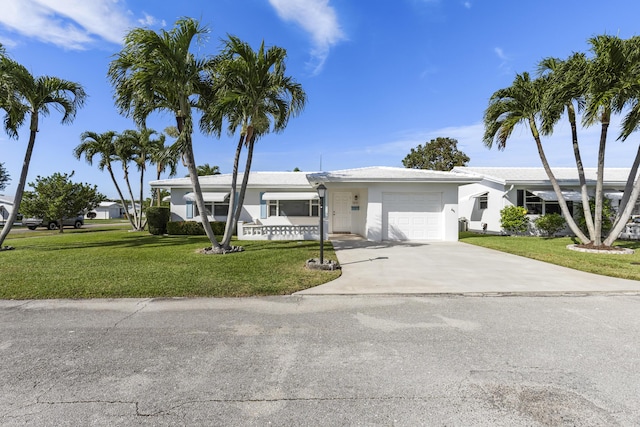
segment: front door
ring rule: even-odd
[[[351,200],[352,196],[350,192],[334,192],[332,200],[332,215],[333,233],[351,233]]]

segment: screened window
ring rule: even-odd
[[[205,208],[208,216],[215,216],[225,216],[228,214],[229,206],[229,202],[223,203],[205,202]],[[193,203],[194,208],[195,216],[200,216],[198,208],[196,203]]]
[[[319,216],[319,200],[315,199],[316,200],[268,200],[268,208],[269,216]]]
[[[482,209],[487,209],[488,207],[488,193],[487,193],[478,197],[479,208]]]

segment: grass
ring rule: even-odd
[[[501,236],[463,232],[460,236],[460,241],[471,244],[501,251],[587,272],[626,279],[640,280],[640,241],[616,241],[615,246],[633,249],[637,252],[631,255],[597,254],[577,252],[566,249],[567,245],[575,243],[571,238],[516,237],[506,236]]]
[[[94,298],[149,297],[229,297],[288,294],[334,280],[341,272],[314,271],[304,268],[306,259],[319,257],[319,241],[240,241],[232,244],[244,246],[245,252],[225,255],[200,255],[195,250],[208,246],[208,239],[200,236],[153,236],[145,232],[129,232],[126,223],[120,229],[109,226],[75,230],[67,229],[61,234],[55,231],[26,232],[11,234],[5,242],[16,250],[0,252],[0,299]],[[328,242],[324,248],[327,259],[336,259],[332,246]]]

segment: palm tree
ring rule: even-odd
[[[138,222],[135,228],[140,231],[143,230],[145,225],[142,221],[142,214],[144,179],[147,163],[152,163],[152,154],[164,148],[165,135],[161,134],[155,139],[151,138],[158,133],[154,130],[143,127],[140,131],[130,130],[123,132],[125,140],[129,140],[132,150],[132,154],[131,158],[135,164],[140,173],[139,190],[140,211],[138,217]]]
[[[285,75],[286,50],[276,46],[265,49],[264,40],[256,53],[250,45],[233,36],[229,36],[217,61],[215,71],[211,78],[215,99],[200,99],[205,103],[203,116],[200,123],[202,131],[219,135],[223,126],[223,121],[228,121],[228,134],[234,134],[239,127],[240,134],[234,160],[230,198],[230,207],[222,243],[223,247],[229,246],[232,234],[241,213],[251,167],[254,145],[259,137],[270,132],[282,132],[286,127],[290,118],[299,115],[306,104],[306,95],[301,86],[291,77]],[[243,145],[247,148],[246,164],[237,202],[235,202],[239,161]]]
[[[532,81],[527,72],[517,75],[512,86],[496,91],[490,99],[489,105],[484,115],[485,131],[483,141],[488,148],[492,147],[495,139],[498,145],[498,149],[502,150],[506,147],[506,143],[517,125],[523,123],[527,124],[535,141],[540,159],[553,187],[558,197],[558,201],[562,212],[570,228],[583,243],[589,243],[589,239],[578,227],[569,210],[566,202],[561,195],[561,190],[548,162],[542,145],[539,127],[542,111],[542,101],[550,83],[548,77],[540,77]]]
[[[212,166],[207,163],[203,165],[197,166],[197,172],[199,176],[205,176],[216,175],[220,174],[220,171],[219,166],[213,165],[215,166]]]
[[[171,146],[166,146],[163,144],[162,146],[158,145],[152,146],[152,150],[150,154],[150,163],[156,165],[156,179],[159,180],[162,173],[169,169],[168,177],[174,177],[177,173],[177,168],[179,153]],[[157,206],[161,205],[161,189],[156,189]]]
[[[74,156],[79,160],[84,153],[86,162],[93,165],[93,158],[97,155],[101,157],[97,167],[102,171],[106,167],[117,191],[122,205],[124,208],[125,216],[130,222],[135,229],[135,225],[129,213],[128,204],[123,195],[113,171],[112,162],[116,160],[115,144],[118,134],[114,131],[108,131],[100,134],[90,131],[86,131],[81,136],[81,142],[74,150]]]
[[[23,66],[5,56],[0,56],[0,73],[3,89],[0,89],[0,108],[5,111],[4,126],[5,130],[10,137],[18,138],[18,130],[28,119],[30,132],[21,173],[14,198],[14,208],[0,235],[0,248],[8,235],[17,216],[19,207],[22,199],[30,162],[39,126],[39,118],[48,116],[52,107],[64,114],[60,122],[64,124],[71,123],[75,117],[77,110],[83,106],[86,95],[84,89],[80,84],[52,76],[43,76],[35,77]]]
[[[565,112],[570,125],[572,137],[572,144],[580,185],[583,214],[590,240],[594,240],[595,231],[583,163],[578,141],[577,120],[576,112],[584,111],[585,101],[585,94],[584,79],[589,64],[584,54],[576,53],[565,61],[555,58],[544,58],[538,66],[539,74],[549,76],[550,80],[549,89],[545,95],[543,102],[542,125],[541,129],[544,135],[551,135],[555,126]]]
[[[134,230],[140,231],[140,225],[141,221],[135,201],[129,177],[129,164],[134,161],[136,155],[138,135],[137,135],[135,130],[125,130],[116,137],[114,147],[115,159],[121,163],[123,172],[123,178],[127,187],[132,206],[133,216],[133,221],[132,225]],[[124,209],[128,209],[127,204]]]
[[[133,29],[126,35],[123,48],[110,65],[108,75],[116,92],[116,104],[122,114],[133,118],[142,127],[150,113],[157,111],[165,111],[174,115],[179,135],[176,146],[186,164],[194,191],[197,207],[200,212],[206,212],[196,168],[192,142],[193,124],[192,109],[196,107],[199,95],[205,91],[204,73],[213,66],[212,60],[199,58],[190,51],[193,40],[200,40],[208,31],[192,18],[185,18],[177,21],[173,29],[169,31],[161,30],[157,33],[149,29],[139,28]],[[221,248],[205,215],[202,221],[205,232],[215,251]]]

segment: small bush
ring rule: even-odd
[[[608,234],[612,227],[615,216],[615,211],[611,204],[611,200],[605,197],[603,199],[602,224],[602,237]],[[588,235],[588,229],[586,225],[586,221],[584,216],[584,212],[581,204],[576,210],[575,216],[577,225],[584,233]],[[589,203],[592,216],[595,211],[595,199],[590,197]]]
[[[205,235],[205,231],[201,223],[193,221],[176,221],[174,222],[169,222],[167,225],[167,233],[171,235]],[[222,236],[224,233],[226,222],[210,222],[211,226],[215,235]]]
[[[521,234],[528,230],[529,219],[526,215],[527,211],[524,207],[514,206],[507,206],[500,211],[500,220],[502,228],[508,233],[513,234]]]
[[[152,206],[147,208],[145,213],[148,221],[149,232],[154,235],[162,235],[167,233],[167,224],[170,218],[170,207],[162,207]]]
[[[557,233],[564,229],[566,222],[563,216],[559,214],[555,213],[549,213],[541,216],[534,221],[536,228],[544,235],[548,237],[553,237]]]

